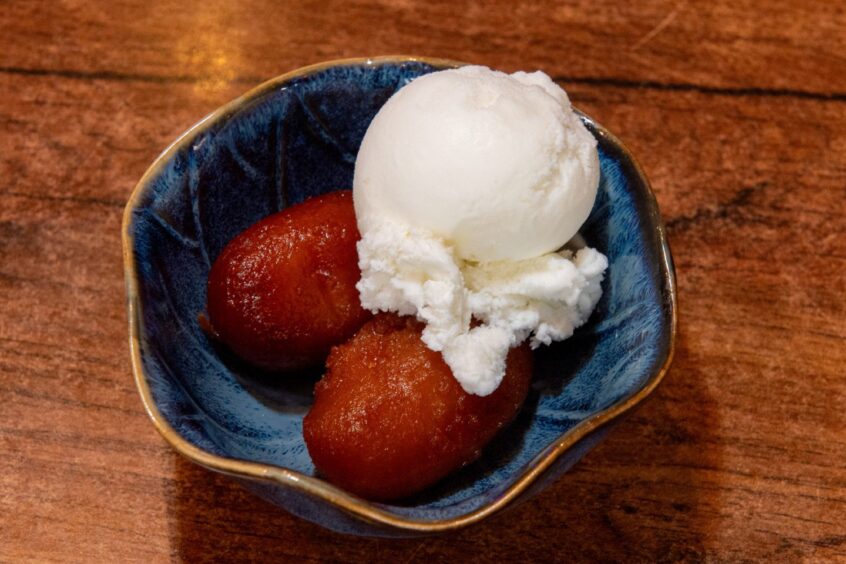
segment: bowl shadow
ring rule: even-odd
[[[321,365],[292,372],[273,372],[260,369],[245,362],[221,343],[211,340],[212,347],[220,361],[233,376],[239,385],[253,397],[267,408],[281,413],[300,413],[304,415],[312,406],[314,386],[324,374],[325,368]]]

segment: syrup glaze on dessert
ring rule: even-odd
[[[227,245],[212,267],[209,277],[207,309],[212,332],[244,360],[265,370],[295,370],[321,364],[332,346],[348,339],[371,315],[361,307],[355,286],[360,276],[356,248],[359,237],[350,191],[346,190],[315,197],[263,219],[240,234]]]
[[[341,488],[369,499],[382,500],[402,498],[418,492],[453,471],[478,458],[482,449],[519,411],[529,390],[533,362],[532,353],[526,343],[511,350],[507,358],[506,374],[496,391],[484,397],[465,392],[455,378],[440,353],[432,351],[421,340],[423,324],[410,317],[399,317],[394,314],[380,314],[367,324],[349,341],[334,348],[327,361],[327,373],[316,386],[314,403],[303,424],[304,436],[311,457],[320,473]]]

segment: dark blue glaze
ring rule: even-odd
[[[306,375],[292,383],[275,384],[243,367],[211,345],[196,321],[204,309],[206,281],[210,264],[230,239],[257,220],[314,195],[351,187],[355,154],[369,122],[389,96],[412,78],[435,70],[422,62],[334,67],[296,79],[252,99],[189,140],[144,186],[130,225],[138,275],[143,367],[156,405],[170,425],[189,442],[216,455],[278,465],[307,474],[315,473],[302,438],[302,419],[311,401],[311,387],[319,374]],[[528,464],[577,423],[640,390],[669,356],[671,341],[671,315],[667,278],[662,268],[657,221],[650,204],[651,195],[626,155],[587,122],[599,140],[602,177],[597,202],[582,232],[587,242],[607,255],[610,261],[602,299],[589,322],[570,339],[535,352],[537,365],[532,392],[518,420],[491,444],[482,458],[416,498],[382,508],[416,519],[442,519],[456,517],[489,504],[520,476]],[[333,529],[351,533],[391,535],[404,534],[359,521],[322,500],[280,485],[255,482],[247,486],[292,512]],[[557,460],[529,493],[539,490],[571,466],[605,434],[607,428],[588,436]]]

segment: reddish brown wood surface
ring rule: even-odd
[[[846,100],[846,6],[841,2],[685,1],[528,3],[422,2],[230,2],[199,1],[67,2],[0,2],[0,561],[335,560],[431,561],[436,560],[817,561],[846,559]],[[675,364],[657,394],[542,496],[473,528],[422,540],[389,541],[344,537],[319,528],[260,501],[224,477],[208,473],[177,457],[156,434],[141,407],[130,375],[119,232],[123,203],[148,164],[176,135],[214,108],[262,80],[304,64],[340,57],[401,52],[446,57],[512,70],[540,68],[561,80],[575,102],[628,143],[651,178],[669,230],[678,271],[681,322]]]

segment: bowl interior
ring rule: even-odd
[[[351,187],[355,156],[367,126],[382,104],[407,81],[436,69],[422,61],[332,66],[261,90],[234,109],[189,132],[148,176],[131,213],[129,226],[137,276],[140,334],[139,342],[144,374],[158,409],[172,428],[194,445],[219,456],[272,464],[313,476],[314,470],[302,438],[302,420],[311,402],[311,388],[320,373],[304,374],[281,384],[242,365],[208,341],[196,320],[205,308],[206,281],[210,266],[227,242],[258,219],[314,195]],[[529,463],[575,425],[639,390],[664,362],[670,350],[671,312],[666,302],[667,288],[651,195],[625,151],[584,119],[599,140],[602,175],[597,201],[582,233],[588,244],[604,252],[610,260],[602,299],[590,320],[570,340],[537,350],[533,390],[517,421],[487,447],[482,458],[416,498],[381,508],[421,518],[446,518],[472,511],[490,502],[519,477]]]

